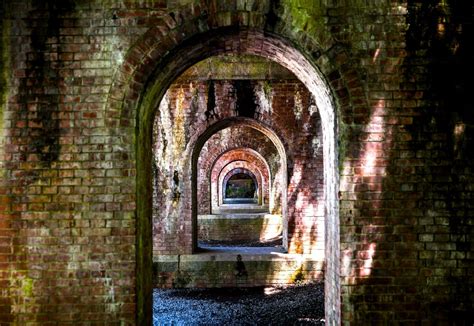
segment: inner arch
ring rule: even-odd
[[[148,177],[151,170],[151,161],[149,155],[151,151],[151,133],[156,108],[172,81],[188,68],[199,61],[211,56],[222,54],[254,54],[275,61],[292,72],[302,81],[312,94],[319,111],[322,122],[324,163],[326,254],[326,275],[325,280],[326,288],[325,299],[326,313],[339,319],[340,297],[339,264],[340,264],[338,203],[337,196],[338,188],[336,128],[336,112],[331,91],[318,69],[300,52],[283,39],[255,30],[239,30],[222,28],[218,32],[214,31],[188,39],[157,63],[141,100],[138,113],[137,134],[137,142],[142,146],[137,146],[137,227],[138,231],[137,248],[137,275],[141,275],[137,280],[138,306],[139,311],[150,311],[151,307],[151,225],[150,218],[152,211],[151,202],[152,186]]]

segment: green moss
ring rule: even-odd
[[[266,98],[269,99],[271,98],[272,94],[272,88],[271,84],[268,80],[264,80],[263,83],[263,90]]]
[[[0,150],[3,146],[3,136],[4,116],[4,112],[7,106],[8,90],[8,80],[10,63],[9,52],[9,42],[10,28],[9,21],[5,19],[0,19],[0,29],[2,38],[0,44]],[[5,171],[2,167],[0,170],[0,178],[5,178]],[[5,17],[3,10],[3,5],[0,5],[0,17]]]
[[[293,283],[299,283],[305,280],[305,275],[303,271],[303,265],[300,265],[293,273],[290,278],[290,282]]]
[[[22,281],[21,290],[23,297],[32,297],[33,293],[33,281],[31,278],[25,277]]]
[[[2,39],[0,43],[0,107],[0,129],[3,129],[3,117],[4,111],[6,107],[7,102],[8,80],[8,67],[10,67],[9,48],[9,41],[10,27],[7,19],[0,19],[0,27],[2,34]],[[4,17],[3,8],[2,6],[0,9],[0,17]]]
[[[281,19],[292,24],[291,28],[293,33],[297,34],[304,31],[309,35],[318,35],[325,30],[325,24],[324,17],[326,14],[326,8],[324,4],[319,5],[314,3],[314,0],[283,0],[281,7],[284,8]]]

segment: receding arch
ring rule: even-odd
[[[277,150],[280,158],[280,164],[283,171],[281,183],[285,188],[288,182],[287,172],[287,151],[283,142],[273,130],[260,121],[245,117],[231,117],[219,121],[210,126],[202,133],[191,138],[189,142],[189,146],[192,150],[191,157],[191,178],[192,200],[193,237],[193,251],[197,251],[197,218],[198,214],[197,207],[197,167],[200,152],[206,142],[211,136],[220,131],[231,126],[235,126],[240,125],[252,128],[262,133],[269,138]],[[283,245],[287,249],[288,240],[287,213],[287,192],[282,190],[282,201],[281,205],[284,232],[283,237]]]
[[[211,203],[210,212],[217,208],[212,204],[218,204],[222,203],[222,198],[220,198],[220,192],[217,184],[212,182],[213,179],[218,179],[218,176],[225,166],[222,166],[218,163],[223,163],[228,164],[226,160],[223,160],[224,157],[233,155],[235,153],[242,153],[239,155],[250,155],[255,160],[255,164],[263,165],[258,169],[263,181],[262,194],[262,201],[267,204],[270,197],[271,180],[272,176],[270,167],[267,161],[260,153],[255,150],[250,148],[237,147],[235,148],[228,149],[218,155],[211,164],[210,173],[208,179],[210,183]],[[268,184],[264,182],[267,180]]]
[[[289,70],[306,86],[313,96],[322,121],[324,168],[326,256],[325,298],[326,316],[331,316],[326,321],[331,324],[340,322],[340,290],[339,267],[340,263],[339,234],[339,204],[337,195],[339,182],[336,134],[337,125],[336,110],[331,90],[317,67],[289,42],[275,35],[252,29],[222,28],[205,33],[199,34],[184,41],[161,58],[158,56],[152,71],[147,77],[146,84],[136,84],[130,87],[146,88],[139,98],[124,101],[129,106],[138,101],[136,142],[137,166],[137,268],[138,323],[143,323],[151,317],[151,292],[152,234],[151,219],[152,213],[151,200],[152,190],[151,177],[151,156],[153,121],[158,105],[172,81],[188,68],[199,61],[211,56],[222,54],[253,54],[275,61]],[[192,164],[196,164],[197,158],[192,149],[201,146],[200,139],[196,139],[193,146],[189,146],[185,149],[192,156]],[[218,122],[208,128],[211,132],[223,126]],[[193,211],[196,206],[196,198],[193,194]],[[193,177],[192,189],[196,188],[196,181]],[[146,66],[151,63],[147,60],[142,64]],[[200,130],[197,134],[204,134],[205,130]],[[123,111],[118,111],[119,117]]]
[[[270,190],[272,174],[270,166],[265,158],[255,149],[247,147],[238,146],[236,147],[224,148],[224,150],[217,155],[209,164],[209,173],[206,177],[209,183],[210,193],[209,213],[212,213],[213,210],[217,209],[216,205],[222,202],[219,196],[220,192],[218,192],[216,183],[211,181],[217,179],[220,172],[224,167],[223,164],[228,164],[228,157],[232,157],[237,155],[242,159],[244,158],[254,164],[260,166],[258,168],[265,180],[268,180],[269,183],[264,183],[264,189],[262,189],[264,197],[264,201],[267,205],[269,203],[270,193],[269,195]],[[203,192],[203,187],[199,189]],[[203,183],[203,180],[199,181]]]
[[[222,205],[224,202],[227,186],[226,186],[229,179],[227,176],[232,177],[231,173],[235,174],[237,170],[241,169],[246,170],[253,174],[253,178],[256,186],[257,201],[255,203],[262,206],[263,200],[263,190],[265,182],[264,177],[261,171],[254,165],[247,161],[239,160],[229,162],[229,163],[222,168],[219,173],[215,183],[215,189],[218,193],[218,205]]]
[[[222,185],[222,192],[225,200],[229,198],[229,182],[233,180],[237,176],[244,176],[252,181],[253,186],[254,190],[254,193],[259,191],[262,186],[261,182],[254,172],[253,172],[247,168],[242,167],[234,168],[225,174],[222,179],[222,182],[218,182]],[[251,197],[254,198],[254,195]]]

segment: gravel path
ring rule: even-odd
[[[155,326],[160,325],[324,325],[324,287],[323,283],[279,287],[200,289],[174,289],[170,290],[154,289],[154,297],[153,317]]]

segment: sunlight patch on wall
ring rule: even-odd
[[[360,276],[364,277],[368,277],[370,276],[373,265],[373,258],[375,254],[376,245],[375,243],[371,243],[365,253],[364,262],[363,267],[360,272]]]

